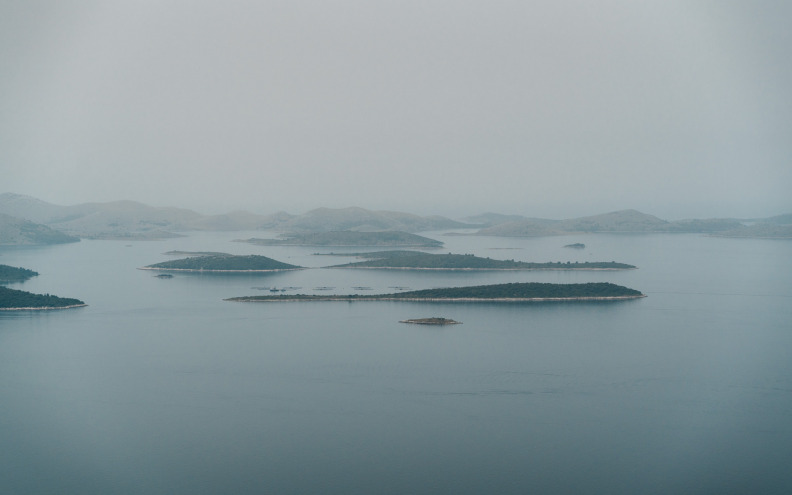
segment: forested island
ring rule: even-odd
[[[265,272],[302,269],[303,267],[281,262],[264,256],[256,255],[221,255],[196,256],[153,264],[139,269],[146,270],[213,272]]]
[[[23,268],[0,264],[0,283],[23,282],[35,276],[39,276],[38,272]]]
[[[430,270],[615,270],[636,269],[633,265],[614,262],[546,262],[542,263],[507,260],[498,260],[480,257],[470,254],[435,254],[413,251],[383,251],[368,253],[357,253],[358,257],[367,258],[369,260],[339,265],[334,265],[326,268],[358,268],[381,269]]]
[[[83,301],[72,298],[63,298],[48,294],[36,294],[28,292],[0,286],[0,310],[28,310],[61,309],[87,306]]]
[[[269,295],[236,297],[225,300],[243,302],[281,302],[304,301],[403,301],[426,302],[514,302],[563,301],[598,301],[632,299],[646,297],[639,291],[610,283],[555,284],[551,283],[507,283],[502,284],[462,287],[430,289],[375,295],[350,294],[346,295]]]
[[[257,245],[314,246],[385,246],[422,247],[426,248],[435,247],[441,247],[444,243],[420,235],[399,231],[383,231],[373,232],[351,231],[332,231],[328,232],[316,232],[284,234],[282,238],[270,239],[252,238],[238,241]]]

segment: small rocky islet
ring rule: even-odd
[[[401,319],[400,323],[412,324],[425,325],[433,325],[440,326],[458,324],[463,323],[455,320],[442,317],[432,317],[428,318],[422,318],[402,320]]]

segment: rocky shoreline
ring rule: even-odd
[[[581,267],[559,268],[552,267],[542,268],[445,268],[415,267],[357,266],[341,266],[331,266],[325,268],[340,269],[355,269],[384,270],[437,271],[612,271],[633,270],[638,267],[620,268],[593,268]]]
[[[423,318],[403,320],[399,321],[399,323],[413,324],[422,325],[431,325],[440,326],[457,324],[461,324],[461,322],[451,319],[444,318],[440,317],[432,317],[430,318]]]
[[[638,295],[611,296],[599,297],[590,296],[572,297],[515,298],[424,298],[374,297],[326,296],[311,296],[299,298],[268,298],[264,299],[252,297],[242,297],[225,299],[225,301],[240,302],[310,302],[321,301],[350,302],[395,301],[418,302],[541,302],[586,301],[612,301],[645,298],[644,294]]]
[[[150,267],[138,267],[139,270],[163,271],[168,272],[184,272],[207,273],[264,273],[288,271],[301,270],[305,268],[292,268],[270,269],[231,270],[203,269],[166,268]]]
[[[50,310],[69,309],[89,306],[86,304],[76,304],[78,305],[58,306],[36,307],[22,307],[4,308],[0,308],[0,311],[14,311],[37,310]]]

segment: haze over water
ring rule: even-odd
[[[186,238],[147,242],[89,241],[57,246],[0,248],[0,263],[29,268],[42,274],[13,288],[84,299],[89,307],[53,312],[0,312],[0,493],[476,493],[792,493],[792,246],[789,241],[714,238],[697,235],[595,235],[535,238],[441,237],[448,252],[531,261],[619,261],[640,267],[624,272],[393,272],[314,269],[265,275],[178,274],[167,281],[135,268],[165,260],[167,250],[251,253],[314,268],[349,260],[313,254],[317,248],[257,247],[228,241],[264,235],[255,233],[192,233]],[[665,219],[762,218],[792,212],[791,29],[792,1],[727,2],[704,0],[472,2],[442,0],[253,2],[71,2],[39,0],[0,3],[0,194],[8,191],[60,205],[129,200],[218,214],[240,209],[262,214],[354,206],[460,217],[487,211],[559,220],[633,208]],[[222,299],[293,287],[293,292],[371,293],[514,281],[571,282],[607,281],[641,290],[648,298],[607,304],[231,303]],[[87,217],[78,234],[89,237],[160,227],[159,220],[124,212],[129,203],[111,205],[96,217],[90,207],[56,211],[33,200],[13,214],[58,211],[44,223]],[[403,325],[399,320],[433,316],[453,318],[464,324],[440,328]],[[561,247],[584,241],[585,251]]]
[[[640,2],[534,1],[530,2],[433,0],[386,2],[315,0],[217,3],[79,2],[39,1],[0,3],[0,165],[5,190],[65,205],[126,199],[161,206],[181,206],[212,214],[241,209],[264,213],[350,206],[460,216],[492,211],[539,217],[567,218],[632,208],[668,219],[720,217],[755,218],[790,212],[792,67],[789,61],[791,3],[780,1],[645,0]]]
[[[167,250],[219,251],[265,255],[294,264],[317,267],[344,262],[345,258],[313,256],[316,248],[259,247],[227,242],[244,234],[196,233],[187,238],[148,242],[90,241],[58,246],[0,249],[1,263],[35,269],[42,275],[11,287],[84,299],[88,308],[49,312],[0,312],[0,480],[9,493],[449,493],[784,493],[792,490],[792,424],[787,420],[792,406],[792,280],[792,245],[786,241],[712,238],[698,235],[595,235],[516,239],[428,235],[447,242],[443,251],[528,261],[621,261],[640,268],[621,272],[516,272],[444,273],[335,270],[316,269],[259,276],[180,275],[165,281],[135,268],[167,259]],[[227,297],[264,293],[260,287],[333,287],[340,294],[365,285],[375,292],[510,281],[584,282],[605,280],[644,291],[647,299],[599,304],[239,303],[222,301]],[[441,315],[464,322],[450,327],[401,325],[398,320]],[[585,251],[563,249],[570,242],[585,242]]]

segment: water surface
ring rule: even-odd
[[[444,251],[527,261],[620,261],[640,268],[621,272],[428,272],[315,269],[259,275],[178,274],[169,280],[135,268],[173,258],[162,253],[177,250],[263,254],[289,263],[318,268],[349,259],[314,255],[318,248],[253,246],[229,241],[262,233],[196,233],[184,238],[148,242],[86,241],[70,245],[0,249],[0,263],[34,269],[42,275],[13,288],[85,299],[89,307],[64,311],[0,313],[0,488],[7,493],[527,493],[789,493],[792,489],[792,330],[792,242],[713,238],[696,235],[597,235],[518,239],[429,235],[447,243]],[[261,287],[301,287],[305,294],[327,285],[340,294],[371,286],[367,293],[512,281],[577,282],[608,281],[644,291],[648,298],[615,303],[449,304],[378,302],[231,303],[223,298],[263,293]],[[432,327],[398,324],[399,320],[432,316],[452,317],[463,325]],[[572,242],[585,242],[585,250],[563,249]]]

